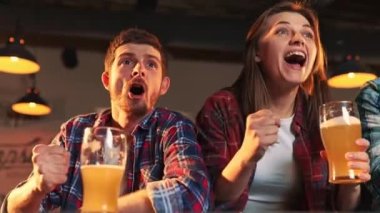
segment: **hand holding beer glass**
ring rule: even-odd
[[[127,151],[126,135],[120,129],[109,127],[99,127],[93,128],[89,127],[85,129],[83,139],[81,150],[81,170],[83,185],[83,202],[81,212],[117,212],[117,202],[121,181],[124,173]]]
[[[324,104],[320,107],[320,130],[323,143],[327,154],[327,158],[329,166],[329,182],[334,184],[357,183],[363,182],[359,177],[361,170],[355,169],[350,169],[348,166],[348,162],[344,155],[348,152],[359,152],[363,151],[361,147],[354,142],[361,137],[361,124],[356,114],[351,101],[337,101],[335,102],[331,102]]]

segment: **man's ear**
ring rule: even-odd
[[[109,90],[109,72],[105,71],[104,71],[101,76],[101,80],[105,89],[108,90]]]
[[[162,95],[166,94],[170,86],[170,78],[167,76],[165,76],[162,81],[161,83],[160,94],[161,95]]]

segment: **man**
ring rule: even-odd
[[[360,117],[362,129],[363,138],[366,138],[370,143],[369,147],[368,152],[370,159],[370,172],[372,177],[370,181],[366,183],[367,188],[371,194],[367,200],[368,205],[372,205],[371,210],[380,210],[380,78],[367,82],[361,89],[356,99],[357,106]],[[372,204],[370,201],[372,195]]]
[[[105,59],[105,70],[102,74],[101,79],[105,89],[109,91],[110,96],[111,108],[100,113],[95,113],[74,117],[61,126],[61,130],[50,145],[38,145],[34,148],[32,157],[33,171],[30,177],[15,189],[11,191],[3,205],[3,211],[16,212],[32,212],[49,210],[59,207],[63,210],[74,210],[80,208],[82,203],[82,182],[80,178],[80,149],[84,128],[91,126],[112,126],[124,129],[127,134],[129,147],[128,160],[121,190],[121,195],[118,200],[118,209],[122,212],[203,212],[208,209],[210,187],[200,149],[196,141],[195,128],[191,122],[179,114],[165,109],[155,107],[158,98],[166,93],[170,85],[170,79],[166,74],[167,64],[163,48],[157,37],[143,30],[135,29],[127,29],[116,36],[109,46]]]

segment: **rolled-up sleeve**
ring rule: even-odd
[[[159,181],[155,181],[147,183],[146,187],[148,195],[152,202],[154,209],[158,212],[205,212],[209,209],[210,185],[205,164],[203,160],[200,147],[196,140],[196,133],[194,125],[189,121],[179,121],[164,131],[162,138],[163,150],[164,170],[163,179]]]

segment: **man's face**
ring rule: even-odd
[[[168,77],[163,77],[161,57],[160,52],[152,46],[145,44],[141,44],[127,43],[117,48],[115,52],[115,59],[113,62],[109,71],[103,73],[102,80],[105,87],[109,91],[111,99],[111,103],[124,112],[135,114],[135,116],[143,116],[153,109],[160,95],[166,94],[170,84],[170,81]]]

